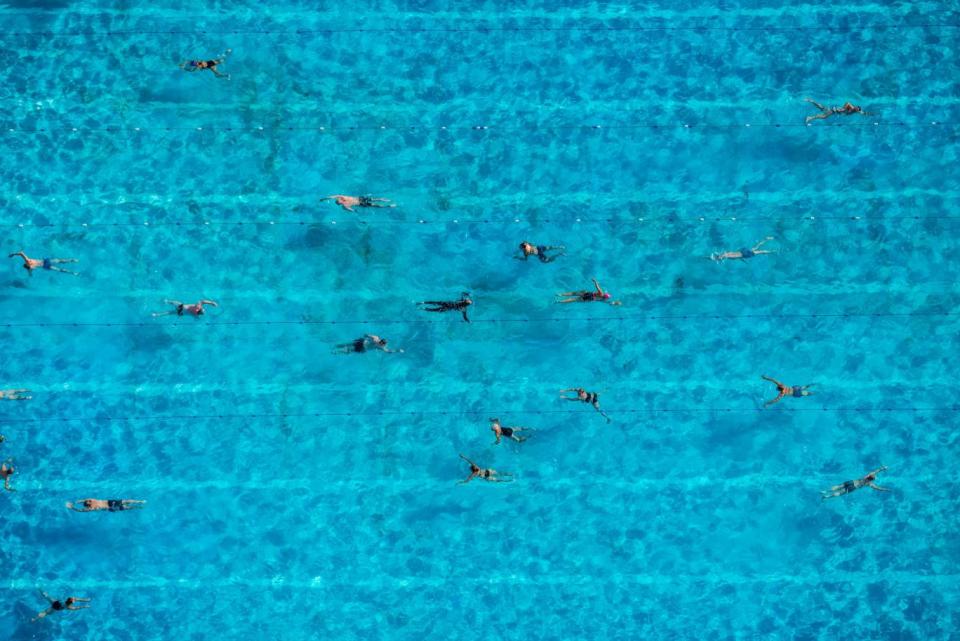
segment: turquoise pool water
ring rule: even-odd
[[[0,280],[0,386],[33,389],[29,402],[0,402],[0,458],[16,457],[15,493],[0,493],[0,639],[78,639],[797,639],[956,640],[960,622],[956,402],[950,383],[958,352],[958,57],[960,16],[954,3],[686,2],[568,4],[494,1],[465,6],[433,2],[117,3],[3,2],[0,99],[0,219],[4,251],[77,258],[80,276],[26,272],[10,259]],[[553,292],[588,286],[592,276],[624,301],[623,307],[553,305]],[[885,464],[885,495],[867,490],[821,504],[818,491]],[[455,297],[466,289],[474,296],[473,324],[417,311],[414,300]],[[876,115],[803,125],[807,96],[832,105],[851,99]],[[148,509],[126,514],[74,514],[63,503],[86,497],[147,499]],[[43,605],[37,585],[54,594],[93,597],[92,609],[29,623]],[[385,336],[405,353],[335,356],[330,348],[369,331]],[[383,195],[400,207],[349,214],[318,198],[335,193]],[[221,303],[204,319],[150,317],[169,297],[191,302],[202,296]],[[513,484],[455,484],[467,474],[457,452],[516,476]],[[177,71],[178,62],[227,50],[230,80]],[[520,240],[567,246],[567,255],[549,265],[509,259]],[[761,409],[775,391],[760,375],[816,385],[817,395]],[[491,416],[539,430],[521,446],[492,445]],[[777,254],[716,265],[704,256],[751,245],[768,235]],[[561,402],[557,390],[578,385],[600,392],[610,425],[586,406]]]

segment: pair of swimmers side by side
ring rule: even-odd
[[[59,267],[60,264],[74,263],[79,262],[78,259],[70,258],[51,258],[35,259],[31,258],[22,250],[8,255],[9,258],[18,257],[22,258],[24,262],[23,266],[32,277],[34,269],[40,269],[59,272],[74,275],[80,275],[76,272]]]
[[[91,598],[83,598],[70,596],[63,600],[58,599],[54,599],[42,590],[39,590],[42,596],[50,603],[49,607],[37,614],[30,622],[36,622],[56,612],[65,611],[74,611],[88,608],[91,606],[76,604],[90,602]]]
[[[763,245],[774,238],[769,236],[754,245],[752,248],[743,248],[733,251],[729,251],[715,252],[708,257],[716,262],[733,259],[740,260],[746,260],[759,255],[776,253],[776,250],[766,250],[760,249]]]
[[[404,349],[391,349],[387,347],[388,340],[372,334],[367,334],[362,337],[354,340],[351,342],[337,345],[333,352],[336,354],[343,354],[364,353],[371,350],[378,350],[387,353],[403,353]]]
[[[203,60],[188,60],[181,63],[178,68],[188,72],[194,72],[208,70],[212,72],[216,77],[220,78],[229,79],[231,75],[222,73],[217,69],[218,65],[223,64],[227,56],[232,50],[228,49],[223,53],[213,59]]]

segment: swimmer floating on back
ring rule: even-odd
[[[215,307],[219,307],[215,301],[203,299],[194,304],[185,304],[181,302],[172,300],[164,300],[165,303],[175,306],[176,309],[164,312],[156,313],[152,313],[153,317],[172,315],[183,316],[184,314],[191,315],[195,317],[205,314],[204,305],[209,305]]]
[[[513,478],[499,478],[500,476],[507,477],[512,477],[511,473],[499,473],[495,470],[490,468],[482,468],[471,461],[461,453],[459,456],[470,465],[470,475],[465,479],[457,483],[460,484],[466,484],[476,477],[489,482],[512,482]]]
[[[525,261],[531,256],[535,256],[543,263],[547,263],[551,262],[560,256],[564,254],[565,246],[556,246],[534,245],[526,241],[522,241],[518,247],[522,255],[513,257],[517,260],[521,260]],[[546,252],[553,250],[561,250],[557,255],[547,257]]]
[[[25,389],[8,389],[6,390],[0,390],[0,400],[28,400],[32,399],[32,396],[25,396],[24,393],[27,393],[31,390]]]
[[[70,502],[66,502],[66,507],[71,510],[78,512],[106,511],[113,512],[125,511],[144,507],[146,501],[125,499],[121,500],[111,500],[89,499],[89,498],[76,502],[83,507],[76,507],[74,503]]]
[[[615,306],[619,306],[623,303],[619,301],[611,300],[611,294],[603,290],[596,279],[591,279],[596,290],[580,290],[568,292],[557,293],[556,297],[569,297],[562,300],[555,301],[563,304],[569,303],[590,302],[603,302]]]
[[[474,303],[469,297],[471,295],[467,292],[463,292],[460,299],[456,301],[426,301],[418,302],[417,305],[430,305],[423,310],[430,312],[437,312],[460,311],[465,322],[470,322],[467,313],[467,308]]]
[[[225,62],[226,56],[233,50],[227,49],[224,53],[214,59],[208,60],[189,60],[182,63],[178,66],[182,69],[189,72],[193,72],[205,70],[211,70],[216,77],[229,79],[231,75],[222,73],[217,70],[217,66]]]
[[[357,197],[345,195],[332,195],[321,199],[321,201],[334,200],[336,204],[340,206],[347,211],[354,212],[353,207],[382,208],[392,208],[397,206],[388,199],[382,198],[375,198],[368,196],[361,196]]]
[[[596,411],[602,415],[606,419],[609,424],[613,420],[603,412],[599,405],[599,394],[588,392],[583,388],[568,388],[560,391],[560,395],[564,400],[584,402],[592,405]],[[568,392],[576,392],[576,396],[571,397],[563,395]]]
[[[861,107],[854,105],[848,101],[841,107],[828,107],[816,102],[809,98],[805,98],[805,101],[811,103],[821,111],[821,113],[805,117],[805,122],[809,124],[812,120],[825,119],[835,115],[850,115],[854,114],[869,115],[868,112],[863,111]]]
[[[717,262],[721,262],[728,259],[738,259],[745,260],[763,254],[770,254],[775,253],[775,250],[761,250],[760,247],[767,242],[774,239],[771,237],[766,237],[751,248],[742,248],[736,251],[714,252],[709,258]]]
[[[387,348],[388,341],[376,335],[367,334],[349,343],[339,344],[333,353],[351,354],[349,353],[364,353],[371,347],[382,351],[386,353],[403,353],[404,349],[393,350]]]
[[[530,437],[519,434],[522,432],[534,431],[530,428],[511,426],[510,427],[502,425],[499,418],[490,418],[491,428],[495,435],[495,444],[499,444],[502,438],[509,438],[519,443],[526,440]]]
[[[869,473],[860,479],[847,481],[840,485],[833,486],[828,491],[821,491],[821,500],[826,500],[844,495],[866,486],[870,487],[875,490],[885,492],[890,490],[879,486],[874,483],[878,473],[888,470],[886,466],[881,467]]]
[[[89,598],[68,597],[63,601],[53,599],[44,591],[40,590],[41,595],[50,602],[50,607],[40,613],[30,621],[35,622],[57,611],[70,610],[72,611],[89,608],[91,606],[78,606],[74,603],[87,602],[91,602]]]
[[[790,396],[798,398],[812,395],[814,392],[808,390],[813,384],[798,386],[787,386],[772,378],[762,375],[761,378],[775,384],[778,390],[778,396],[775,398],[765,403],[765,407],[776,403],[786,396]]]
[[[55,271],[75,275],[79,274],[56,266],[56,265],[66,263],[77,263],[78,259],[69,258],[65,259],[55,258],[31,259],[22,251],[9,254],[8,257],[20,257],[25,261],[23,266],[29,273],[32,277],[33,270],[40,268],[46,270]]]

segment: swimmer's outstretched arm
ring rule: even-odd
[[[68,610],[77,610],[86,609],[90,607],[89,605],[78,606],[71,604],[72,605],[66,606]],[[74,598],[74,602],[86,601],[90,601],[90,599],[86,599]]]
[[[812,104],[822,111],[826,111],[829,109],[828,108],[821,104],[809,98],[808,98],[803,99],[807,102]]]
[[[18,257],[16,256],[22,257],[26,264],[29,260],[29,259],[27,255],[22,250],[17,252],[9,254],[8,257]]]
[[[877,485],[873,482],[868,482],[868,486],[877,491],[885,492],[889,492],[890,490]]]
[[[38,590],[42,596],[52,604],[55,600],[49,596],[46,592],[39,588],[38,589]]]
[[[203,299],[198,302],[199,305],[209,305],[214,307],[218,307],[218,305],[215,301],[204,299]]]
[[[593,278],[592,281],[595,286],[597,294],[603,295],[605,293],[598,282],[597,279]]]
[[[70,502],[66,502],[66,507],[71,510],[77,512],[81,512],[81,513],[93,511],[93,508],[77,508],[74,503]]]
[[[767,237],[757,243],[752,249],[754,251],[758,250],[762,245],[774,239],[772,238],[774,237],[769,236]]]
[[[466,309],[465,307],[462,311],[462,316],[464,321],[468,323],[470,323],[471,322],[469,318],[468,319],[468,314]]]
[[[761,378],[770,382],[774,383],[778,388],[782,387],[786,387],[782,383],[772,378],[765,375],[761,375]]]

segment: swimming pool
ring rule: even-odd
[[[177,3],[8,2],[2,10],[1,220],[7,253],[78,258],[79,277],[43,272],[29,276],[10,259],[0,283],[1,387],[29,387],[33,401],[0,403],[0,458],[16,457],[15,493],[2,494],[0,637],[98,639],[235,637],[369,639],[954,639],[959,628],[957,485],[941,476],[956,464],[955,396],[944,382],[957,358],[957,289],[957,28],[957,8],[948,2],[864,4],[852,10],[824,2],[591,4],[489,2],[464,8],[437,2],[257,3]],[[821,505],[817,492],[882,465],[888,494],[861,491]],[[62,503],[85,497],[147,499],[148,509],[130,514],[74,514]],[[876,114],[803,125],[807,96],[834,105],[849,99]],[[91,609],[30,624],[43,604],[36,585],[53,594],[93,597]],[[594,276],[625,305],[553,305],[554,292],[587,287]],[[414,301],[457,297],[462,290],[473,294],[472,322],[419,312]],[[331,355],[331,348],[370,331],[387,337],[404,354]],[[337,193],[383,195],[401,206],[350,215],[319,197]],[[191,302],[203,296],[221,303],[206,318],[151,317],[166,297]],[[516,475],[515,483],[456,485],[467,473],[457,453]],[[522,240],[567,246],[567,255],[548,265],[509,258]],[[226,80],[176,70],[183,59],[212,56],[230,47]],[[539,429],[524,444],[493,446],[488,417]],[[776,392],[761,373],[795,384],[816,383],[817,395],[761,408]],[[609,426],[587,406],[561,402],[556,391],[576,385],[600,392]],[[708,254],[752,245],[768,235],[777,254],[715,264]]]

